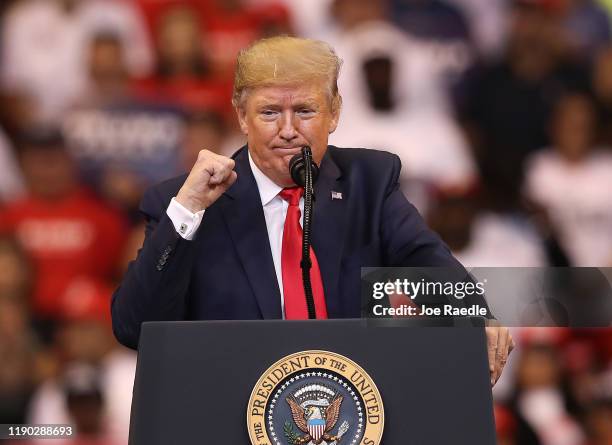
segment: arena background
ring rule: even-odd
[[[0,423],[71,423],[79,429],[79,437],[68,443],[105,445],[126,444],[136,354],[120,346],[112,336],[109,317],[109,297],[142,242],[143,230],[137,204],[145,187],[189,169],[202,147],[229,155],[242,144],[230,104],[233,64],[238,50],[258,38],[282,33],[327,40],[344,60],[339,88],[345,101],[340,126],[330,141],[336,145],[386,149],[402,157],[402,188],[465,266],[612,266],[612,1],[608,0],[35,0],[1,1],[0,8]],[[612,332],[606,329],[512,328],[518,346],[494,392],[500,445],[612,445]]]

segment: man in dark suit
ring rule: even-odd
[[[301,229],[299,222],[304,202],[288,170],[289,161],[306,144],[312,148],[314,161],[320,166],[320,175],[316,183],[312,240],[313,267],[311,271],[317,318],[360,317],[360,266],[442,266],[461,267],[437,235],[427,228],[419,214],[399,190],[400,160],[394,155],[381,151],[328,147],[328,137],[337,127],[342,102],[336,85],[341,61],[326,43],[303,39],[280,37],[258,42],[239,55],[233,97],[239,123],[248,143],[230,159],[203,149],[189,174],[163,183],[147,191],[140,206],[147,219],[146,237],[142,248],[113,297],[112,310],[114,332],[121,343],[133,348],[137,347],[141,322],[153,320],[166,320],[306,318],[299,260]],[[493,383],[498,378],[512,344],[507,328],[487,327]]]

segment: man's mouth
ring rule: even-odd
[[[297,154],[301,153],[301,146],[299,147],[275,147],[273,150],[281,156],[293,156]]]
[[[302,146],[290,146],[284,147],[278,146],[280,147],[274,147],[274,150],[290,151],[294,151],[298,152],[301,151]]]

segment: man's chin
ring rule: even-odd
[[[274,181],[279,186],[284,188],[288,188],[295,187],[296,185],[293,180],[290,176],[284,177],[286,176],[283,176]]]
[[[293,187],[296,185],[293,181],[290,174],[289,168],[289,164],[290,160],[293,156],[283,156],[282,162],[273,173],[275,177],[271,178],[276,184],[282,187]]]
[[[285,165],[287,168],[288,169],[291,159],[295,156],[296,156],[297,153],[293,154],[287,154],[282,156],[283,161]]]

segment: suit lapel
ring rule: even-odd
[[[245,146],[235,154],[236,168],[238,178],[236,182],[225,194],[229,199],[224,199],[221,208],[233,242],[253,290],[264,319],[276,319],[281,318],[281,299],[269,242],[267,234],[267,229],[261,201],[256,183],[249,164],[247,150]]]
[[[224,195],[230,199],[224,199],[221,208],[233,242],[253,290],[264,319],[281,318],[280,292],[268,239],[265,218],[257,186],[249,164],[247,151],[244,147],[234,155],[238,180]],[[338,284],[346,223],[346,207],[348,199],[343,184],[339,180],[341,173],[331,156],[329,149],[322,162],[320,175],[315,185],[315,198],[313,216],[312,243],[321,271],[329,318],[337,318],[340,314],[338,300]],[[332,200],[332,192],[337,193]]]
[[[320,175],[315,185],[315,198],[313,214],[312,239],[312,245],[320,266],[325,293],[329,318],[335,318],[340,317],[338,301],[338,283],[340,271],[340,265],[346,229],[346,213],[348,197],[342,183],[339,179],[342,173],[331,157],[329,147],[321,164]],[[334,191],[334,198],[331,197]]]

